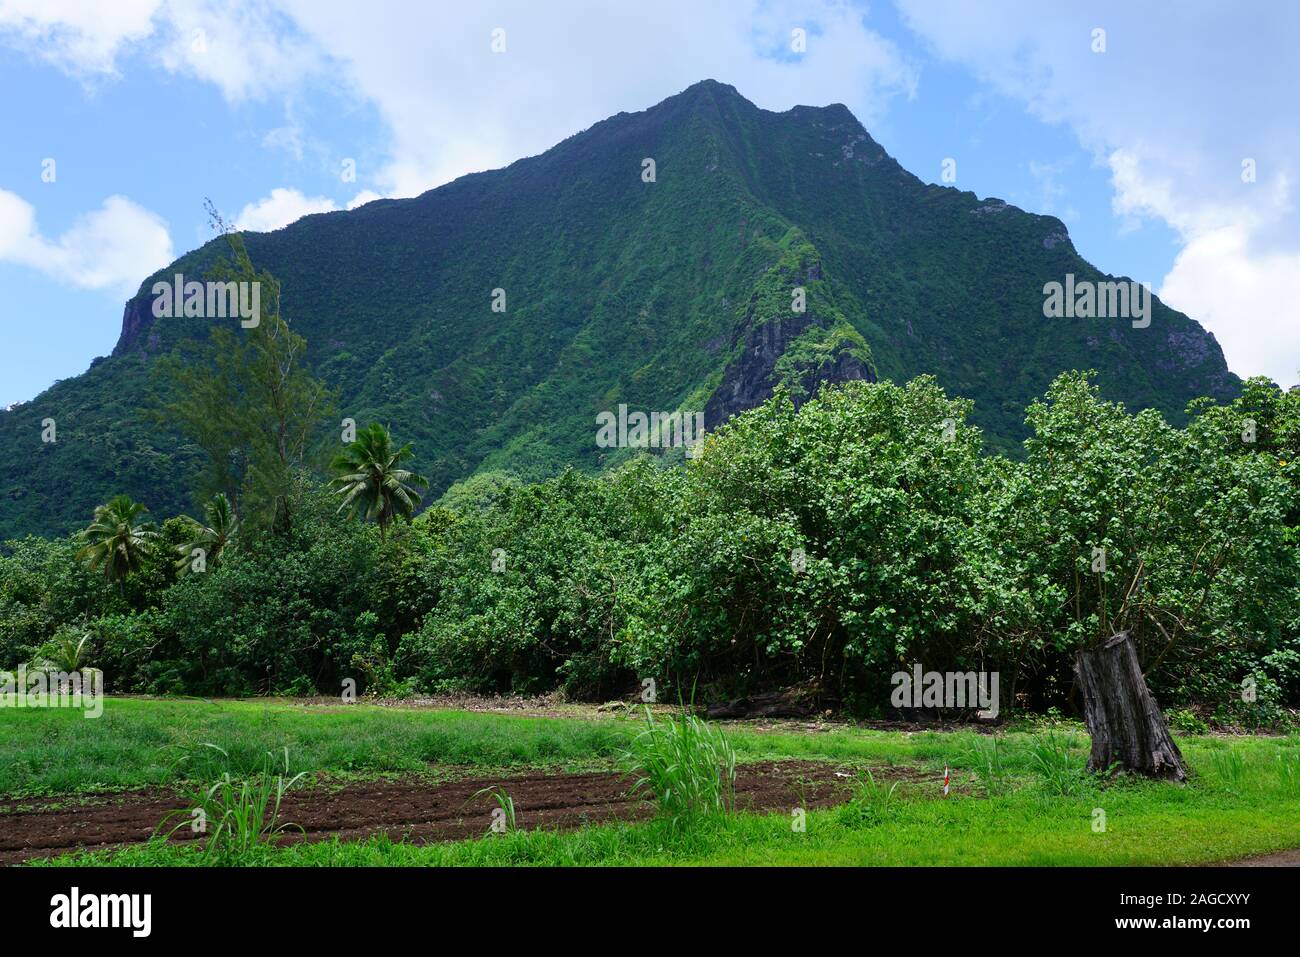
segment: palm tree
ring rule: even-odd
[[[91,635],[87,632],[79,631],[78,626],[64,625],[57,630],[54,637],[46,647],[47,653],[43,659],[33,659],[31,666],[48,672],[52,671],[58,676],[57,689],[60,693],[68,693],[73,687],[73,675],[82,670],[90,650]]]
[[[91,637],[89,633],[81,633],[79,637],[69,629],[59,629],[52,642],[51,653],[48,657],[48,663],[58,670],[70,674],[81,669],[85,661]]]
[[[356,439],[331,462],[331,468],[338,473],[331,483],[344,498],[338,512],[347,511],[350,516],[360,515],[378,523],[382,537],[386,537],[386,528],[397,515],[410,516],[423,496],[415,488],[428,488],[428,480],[413,472],[398,467],[402,461],[414,454],[409,443],[394,451],[388,430],[377,422],[358,432]]]
[[[107,580],[117,582],[122,588],[128,575],[139,570],[144,558],[158,534],[155,524],[140,520],[148,511],[147,507],[134,501],[127,495],[120,495],[95,509],[93,522],[77,536],[84,544],[75,557],[84,562],[91,571],[102,570]]]
[[[176,563],[177,570],[183,575],[191,571],[194,550],[202,550],[206,564],[217,565],[225,549],[238,534],[240,523],[227,497],[222,493],[218,493],[204,507],[207,524],[192,519],[188,519],[194,530],[191,541],[177,548],[182,557]]]

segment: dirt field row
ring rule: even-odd
[[[322,787],[291,791],[285,798],[281,819],[302,826],[309,841],[329,838],[356,839],[380,833],[419,842],[442,841],[481,836],[488,830],[496,803],[490,795],[474,795],[482,789],[500,784],[514,800],[519,828],[573,829],[586,824],[646,818],[654,813],[654,805],[641,795],[630,796],[633,779],[616,773],[534,774],[480,777],[437,783],[416,780],[355,783],[336,788]],[[186,798],[166,789],[83,796],[62,801],[0,801],[0,865],[56,856],[77,849],[98,849],[146,841],[170,810],[187,807]],[[829,807],[848,799],[850,775],[825,762],[784,761],[744,765],[738,769],[736,804],[740,810],[781,810]],[[875,770],[876,777],[913,778],[918,773],[900,769]],[[197,838],[187,827],[178,832],[175,839]]]

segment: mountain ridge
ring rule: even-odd
[[[437,492],[478,471],[502,470],[533,480],[567,465],[602,468],[631,453],[594,446],[594,415],[623,403],[650,411],[704,410],[709,429],[785,385],[799,401],[823,382],[935,374],[949,392],[976,399],[975,419],[1004,450],[1020,436],[1022,408],[1065,368],[1098,368],[1103,393],[1178,418],[1187,400],[1202,393],[1226,399],[1238,386],[1211,334],[1155,299],[1151,330],[1042,317],[1042,285],[1072,272],[1097,281],[1108,279],[1079,256],[1062,221],[949,187],[924,183],[891,158],[843,104],[763,111],[727,84],[706,79],[644,111],[617,114],[501,169],[470,174],[414,197],[307,216],[277,231],[244,234],[254,262],[276,275],[284,291],[283,313],[308,340],[310,365],[341,392],[340,415],[389,422],[402,440],[412,439]],[[217,238],[146,279],[124,307],[122,330],[112,354],[3,417],[5,445],[25,467],[0,466],[0,535],[76,528],[111,490],[130,492],[165,514],[188,506],[183,477],[194,469],[198,450],[144,422],[138,411],[153,399],[147,366],[185,340],[203,337],[205,320],[155,320],[148,306],[151,283],[179,271],[199,279],[221,248]],[[60,421],[60,443],[41,444],[35,423],[47,414]],[[59,487],[58,475],[88,476],[66,501],[40,489]],[[792,313],[791,293],[802,282],[808,311]],[[505,289],[506,313],[491,312],[492,290]],[[642,181],[643,159],[655,159],[655,182]]]

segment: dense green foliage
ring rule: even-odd
[[[595,478],[573,470],[535,485],[488,478],[388,531],[338,515],[337,494],[300,471],[291,493],[292,528],[239,534],[201,574],[175,575],[174,556],[194,535],[190,521],[168,520],[133,570],[114,585],[74,560],[76,541],[10,541],[0,559],[0,667],[51,654],[68,635],[89,634],[88,657],[115,690],[234,694],[316,691],[337,696],[351,678],[363,692],[399,693],[405,690],[548,691],[598,698],[630,692],[652,677],[662,693],[718,697],[807,681],[861,714],[887,709],[890,674],[920,662],[926,669],[999,671],[1006,705],[1066,707],[1074,650],[1119,628],[1132,630],[1149,680],[1163,704],[1197,703],[1224,720],[1263,724],[1300,702],[1299,395],[1254,379],[1231,405],[1196,402],[1189,425],[1175,429],[1153,410],[1135,414],[1102,399],[1086,374],[1061,375],[1027,414],[1031,435],[1017,460],[983,453],[968,400],[949,399],[929,376],[906,384],[856,382],[826,390],[797,409],[784,394],[708,435],[698,457],[676,465],[647,455]],[[1257,701],[1242,701],[1243,679],[1258,687]]]
[[[240,523],[228,498],[220,491],[204,507],[204,522],[191,520],[189,526],[191,530],[190,540],[178,548],[177,570],[182,574],[206,571],[207,564],[218,565],[224,552],[240,532]]]
[[[93,507],[122,492],[162,515],[193,510],[219,490],[247,517],[240,491],[248,484],[272,505],[287,482],[284,448],[258,449],[269,468],[221,452],[288,435],[300,444],[302,420],[280,416],[285,432],[268,429],[277,407],[240,390],[241,375],[271,369],[305,337],[302,366],[338,393],[339,414],[359,422],[380,421],[418,449],[435,494],[479,472],[509,473],[533,482],[572,466],[588,472],[619,463],[630,451],[598,449],[592,441],[594,416],[624,403],[647,412],[702,411],[753,334],[789,313],[794,288],[806,288],[810,322],[774,361],[770,374],[796,396],[848,354],[877,375],[900,383],[929,372],[951,393],[975,400],[972,416],[995,451],[1018,451],[1025,408],[1062,370],[1096,368],[1103,393],[1136,409],[1153,407],[1177,424],[1193,396],[1228,399],[1238,387],[1213,339],[1189,318],[1155,302],[1149,328],[1133,328],[1128,321],[1043,318],[1043,285],[1072,273],[1081,281],[1106,279],[1077,254],[1060,221],[916,179],[887,156],[843,105],[766,113],[723,84],[705,81],[642,113],[617,115],[506,169],[468,176],[413,199],[377,201],[351,211],[309,216],[279,231],[244,236],[251,258],[279,284],[261,298],[266,309],[282,306],[291,334],[269,319],[251,331],[230,320],[152,317],[151,285],[178,273],[201,279],[229,252],[230,237],[219,237],[146,280],[127,308],[115,354],[11,411],[0,412],[0,538],[67,533],[82,526]],[[161,361],[190,370],[189,389],[179,397],[150,371]],[[42,442],[42,421],[57,422],[57,442]],[[642,160],[656,160],[655,182],[642,181]],[[258,374],[251,386],[263,395],[276,381]],[[504,312],[492,311],[496,289],[504,290]],[[195,496],[192,478],[207,469]]]
[[[840,108],[767,115],[717,84],[703,84],[638,117],[617,117],[542,156],[402,203],[373,203],[361,220],[315,217],[271,236],[224,235],[176,268],[263,289],[260,322],[236,328],[188,318],[151,323],[147,300],[135,300],[115,365],[128,373],[148,422],[180,433],[202,522],[181,514],[155,526],[144,514],[177,514],[173,459],[140,474],[127,462],[141,450],[115,447],[117,468],[81,471],[94,420],[65,415],[60,440],[42,444],[28,487],[54,462],[77,492],[54,497],[61,510],[110,476],[113,495],[72,540],[10,540],[0,553],[0,665],[77,659],[102,669],[112,690],[222,695],[473,690],[611,696],[648,685],[715,698],[799,684],[865,715],[884,711],[893,672],[911,667],[1005,674],[1008,705],[1050,708],[1068,701],[1074,652],[1120,629],[1133,633],[1147,676],[1166,703],[1202,703],[1224,720],[1271,723],[1300,698],[1300,560],[1297,549],[1300,396],[1255,379],[1228,405],[1221,357],[1201,340],[1192,360],[1162,353],[1156,342],[1192,342],[1195,325],[1158,308],[1170,334],[1149,342],[1113,330],[1101,354],[1071,348],[1063,326],[1019,328],[1044,362],[1029,379],[1047,386],[1040,400],[985,402],[989,378],[971,367],[983,341],[1004,353],[1008,321],[994,344],[980,325],[1000,309],[1023,317],[1057,267],[1089,274],[1053,222],[913,181]],[[600,449],[592,440],[593,413],[618,405],[688,412],[725,393],[748,406],[690,450]],[[891,256],[922,257],[936,230],[959,241],[961,269],[1002,285],[1002,299],[951,284],[954,268],[907,279]],[[357,341],[361,362],[344,361],[355,300],[341,298],[339,280],[371,309],[403,303],[402,283],[423,290],[414,313],[381,316],[394,335]],[[350,228],[366,220],[452,257],[422,281],[389,246],[358,248]],[[396,445],[387,427],[345,418],[328,486],[319,475],[334,411],[329,380],[357,407],[393,415],[416,441]],[[965,320],[962,364],[925,336],[926,315],[952,298]],[[917,361],[940,372],[906,382],[860,380],[907,367],[898,329],[869,318],[880,305],[902,317]],[[627,150],[655,157],[661,178],[628,181]],[[1111,374],[1047,373],[1104,354]],[[492,321],[464,322],[458,306],[493,288],[482,307]],[[1101,398],[1121,381],[1143,412]],[[1186,411],[1168,406],[1195,382],[1207,387]],[[592,274],[616,277],[575,303],[572,296]],[[290,326],[280,311],[283,289],[306,321]],[[971,398],[949,399],[941,380],[970,384]],[[448,494],[416,518],[428,485]],[[96,390],[124,383],[91,369]],[[411,467],[418,445],[432,484]],[[1023,428],[1024,444],[996,455]],[[322,334],[309,351],[302,325]],[[805,158],[839,156],[824,170]],[[1026,404],[1023,426],[1003,427]]]

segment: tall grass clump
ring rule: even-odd
[[[155,835],[169,838],[185,827],[205,836],[205,850],[214,857],[237,858],[246,855],[259,845],[269,844],[288,829],[302,827],[279,820],[284,794],[306,776],[306,771],[290,776],[288,747],[283,750],[283,761],[279,763],[271,752],[266,753],[260,772],[250,778],[237,780],[227,770],[213,783],[199,786],[193,793],[191,807],[170,812],[159,825]],[[206,745],[225,756],[225,751],[213,745]],[[164,833],[164,828],[174,820],[174,825]]]
[[[1028,748],[1030,765],[1040,778],[1045,789],[1050,793],[1063,796],[1077,795],[1088,790],[1095,782],[1087,770],[1085,761],[1071,753],[1073,739],[1068,736],[1059,736],[1053,731],[1035,738]]]
[[[1278,749],[1276,757],[1275,766],[1278,788],[1288,794],[1294,793],[1296,789],[1300,784],[1300,753],[1288,753]]]
[[[474,794],[471,799],[486,795],[491,796],[496,802],[499,815],[494,814],[492,823],[488,829],[488,833],[510,833],[517,830],[517,821],[515,805],[512,796],[503,788],[494,785],[490,787],[481,789]]]
[[[724,733],[684,710],[680,716],[657,721],[647,706],[645,728],[633,738],[628,748],[620,753],[620,761],[626,769],[639,775],[631,790],[633,794],[646,788],[652,793],[662,813],[676,822],[708,814],[725,813],[735,806],[736,753]]]
[[[878,782],[869,768],[858,779],[853,788],[853,794],[849,801],[838,810],[837,817],[840,823],[852,827],[865,827],[880,824],[888,818],[896,800],[895,793],[898,787],[898,780],[887,786],[882,782]]]
[[[995,736],[988,739],[977,740],[966,752],[967,761],[972,765],[987,797],[991,797],[1006,793],[1010,786],[1010,772],[1007,759],[1007,751],[1000,739]]]
[[[1219,780],[1226,791],[1233,794],[1240,794],[1246,781],[1246,761],[1241,751],[1233,749],[1210,752],[1210,763],[1215,775]],[[1286,770],[1284,765],[1279,771],[1279,775],[1284,775]]]

